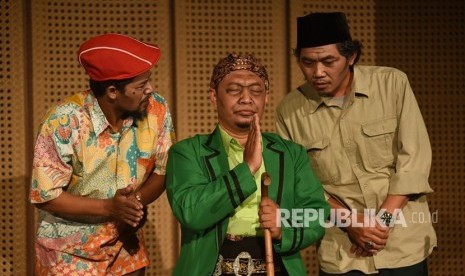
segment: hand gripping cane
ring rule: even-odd
[[[265,250],[266,258],[266,266],[267,276],[273,276],[275,275],[274,270],[273,255],[272,240],[271,234],[269,229],[264,229]],[[261,176],[261,200],[268,198],[268,187],[271,183],[271,179],[268,173],[264,172]]]

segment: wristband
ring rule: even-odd
[[[380,216],[380,221],[386,226],[391,227],[391,223],[394,221],[392,221],[393,217],[393,214],[386,211]]]

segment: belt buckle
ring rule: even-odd
[[[244,239],[244,236],[238,235],[228,234],[227,233],[225,238],[230,241],[240,241]]]
[[[220,253],[218,259],[213,276],[218,276],[223,274],[223,272],[227,274],[232,274],[232,273],[236,276],[241,276],[245,275],[250,276],[255,271],[254,262],[250,253],[243,251],[237,255],[233,262],[231,268],[231,261],[226,261]],[[247,264],[241,263],[241,259],[247,259]],[[246,265],[246,271],[244,271],[244,265]],[[227,266],[225,267],[225,271],[223,271],[223,266]]]
[[[247,252],[241,252],[235,259],[233,265],[233,269],[235,276],[242,275],[244,274],[239,274],[240,268],[241,268],[240,259],[247,259],[247,274],[245,275],[249,276],[253,273],[254,269],[254,265],[252,260],[252,256]]]

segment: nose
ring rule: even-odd
[[[148,95],[153,93],[154,92],[152,87],[149,81],[143,91],[144,95]]]
[[[253,102],[251,101],[253,101],[250,93],[248,89],[249,88],[244,87],[242,90],[241,95],[239,102],[243,104],[248,104]]]
[[[325,77],[326,75],[325,71],[324,70],[324,66],[319,62],[317,62],[314,69],[313,76],[314,79],[321,78]]]

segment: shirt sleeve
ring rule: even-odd
[[[281,137],[285,139],[290,140],[290,134],[288,129],[284,121],[283,115],[284,115],[281,107],[278,107],[276,111],[276,120],[275,125],[277,134],[281,136]]]
[[[400,79],[396,89],[401,92],[397,100],[398,128],[398,138],[397,142],[398,154],[396,164],[396,171],[390,180],[389,194],[398,195],[403,195],[429,193],[433,191],[430,186],[428,180],[432,157],[431,147],[426,127],[416,100],[407,78]]]
[[[32,181],[30,195],[30,199],[31,203],[41,203],[46,202],[58,197],[69,183],[72,175],[72,168],[69,164],[71,160],[71,155],[73,151],[70,139],[72,134],[70,126],[64,126],[59,122],[65,122],[70,120],[70,115],[62,115],[53,119],[49,118],[41,125],[34,150],[32,170]]]
[[[157,141],[156,148],[156,158],[155,162],[154,173],[161,175],[166,175],[166,167],[168,156],[168,152],[170,148],[175,141],[175,134],[171,116],[169,109],[164,99],[162,102],[157,104],[162,105],[160,117],[163,119],[159,125]]]
[[[257,186],[254,178],[245,162],[241,163],[229,171],[226,170],[221,174],[215,177],[212,181],[206,173],[206,164],[204,159],[199,157],[198,152],[198,144],[192,138],[178,143],[171,148],[168,160],[166,182],[166,189],[169,202],[176,218],[182,226],[197,232],[204,232],[233,213],[236,208],[240,204],[257,190]]]

